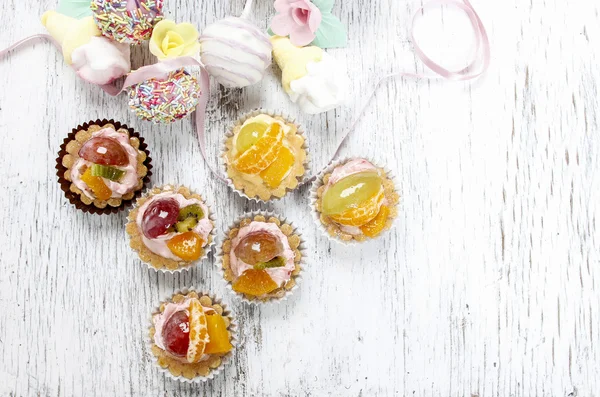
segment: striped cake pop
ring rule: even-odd
[[[272,59],[272,46],[267,35],[259,30],[260,29],[245,18],[228,17],[210,25],[205,29],[200,38],[201,48],[201,59],[207,70],[219,83],[227,87],[239,88],[258,83],[263,77],[266,69],[270,66]]]
[[[101,31],[103,35],[120,43],[135,44],[140,44],[141,42],[150,38],[154,25],[163,18],[163,0],[93,0],[90,6],[93,13],[96,24]]]

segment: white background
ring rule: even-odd
[[[153,157],[153,184],[180,183],[199,191],[216,207],[220,230],[238,215],[259,207],[240,198],[211,176],[202,160],[191,119],[166,126],[144,123],[128,112],[125,97],[112,98],[75,77],[57,50],[45,42],[19,50],[0,62],[0,242],[0,396],[189,396],[591,396],[600,394],[600,303],[599,242],[600,201],[598,117],[599,7],[595,1],[515,0],[473,2],[490,34],[493,61],[486,77],[471,83],[398,79],[381,88],[340,155],[377,156],[398,172],[402,206],[394,231],[378,241],[350,248],[330,242],[318,232],[309,215],[307,187],[268,207],[292,219],[302,230],[311,256],[299,291],[283,304],[260,308],[232,305],[242,329],[241,345],[227,369],[208,385],[184,385],[158,374],[144,345],[150,311],[162,297],[182,287],[206,288],[232,302],[217,273],[212,257],[192,272],[174,276],[150,272],[129,249],[124,227],[126,213],[100,217],[77,212],[65,199],[55,177],[55,156],[64,137],[76,125],[97,118],[115,118],[135,128],[146,138]],[[424,71],[407,39],[412,17],[422,3],[402,0],[338,0],[333,11],[349,28],[349,47],[329,52],[347,64],[353,84],[348,107],[317,116],[302,115],[287,99],[273,68],[261,84],[242,90],[225,90],[214,85],[207,113],[210,162],[217,165],[218,144],[227,126],[243,113],[257,107],[286,111],[306,126],[315,170],[325,165],[378,77],[396,71]],[[469,24],[462,14],[450,10],[427,13],[418,30],[419,39],[440,59],[458,68],[470,49]],[[43,29],[38,18],[47,9],[56,7],[54,0],[0,1],[0,48]],[[242,12],[242,0],[170,0],[166,6],[168,18],[195,23],[200,30],[210,22]],[[274,11],[271,0],[258,0],[251,17],[265,30]],[[154,62],[146,50],[133,50],[135,67]]]

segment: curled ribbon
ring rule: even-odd
[[[482,22],[469,0],[433,0],[419,9],[413,18],[413,22],[410,32],[410,38],[417,56],[426,66],[440,77],[448,80],[463,81],[474,79],[485,73],[489,66],[490,60],[490,48],[488,35]],[[452,71],[438,64],[425,54],[416,41],[414,35],[414,26],[416,21],[428,7],[447,5],[456,6],[467,14],[473,28],[475,37],[475,57],[464,69]],[[196,110],[196,129],[202,156],[205,162],[213,174],[221,181],[228,183],[213,166],[207,161],[205,131],[205,114],[210,91],[209,76],[203,65],[191,56],[166,60],[153,65],[145,66],[129,74],[120,89],[113,84],[108,84],[100,87],[109,95],[116,96],[124,92],[129,88],[152,78],[159,78],[170,71],[189,66],[199,66],[202,91]],[[430,79],[438,77],[408,72],[399,72],[385,76],[378,81],[362,106],[357,116],[344,133],[330,162],[337,157],[343,145],[365,112],[376,93],[383,83],[398,77],[409,77],[419,79]],[[5,56],[11,51],[28,43],[42,39],[51,41],[60,50],[60,46],[50,35],[38,34],[23,39],[0,52],[0,59]],[[304,181],[306,183],[314,180],[316,175]]]

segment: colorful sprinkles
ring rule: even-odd
[[[196,78],[183,69],[170,72],[166,80],[158,79],[151,79],[139,84],[133,86],[129,88],[129,106],[136,115],[142,119],[159,123],[169,123],[181,119],[194,110],[198,103],[200,92],[200,86]]]
[[[121,43],[134,44],[140,44],[141,42],[150,38],[154,25],[158,22],[163,19],[163,0],[93,0],[90,6],[94,14],[94,20],[104,36]]]

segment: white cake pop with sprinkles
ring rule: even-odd
[[[205,29],[200,38],[201,48],[201,60],[208,71],[221,85],[232,88],[239,88],[255,84],[262,79],[267,68],[272,64],[272,46],[268,36],[259,30],[258,27],[243,17],[228,17],[210,25]]]

